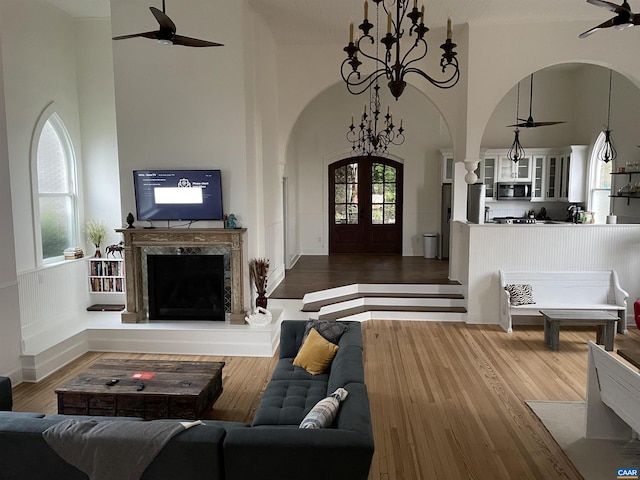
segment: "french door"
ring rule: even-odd
[[[339,161],[329,166],[329,254],[355,253],[394,254],[402,255],[403,165],[387,158],[366,156],[368,157],[355,157]]]

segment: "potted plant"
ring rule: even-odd
[[[262,258],[254,258],[249,261],[249,268],[250,278],[256,289],[257,294],[256,303],[256,307],[266,308],[267,306],[266,290],[267,286],[267,276],[269,268],[269,260]]]
[[[85,230],[86,235],[96,248],[95,254],[95,258],[101,258],[102,256],[100,248],[101,243],[103,242],[106,236],[106,227],[103,221],[90,220],[86,223]]]

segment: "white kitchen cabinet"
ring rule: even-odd
[[[498,160],[498,156],[490,155],[486,155],[481,162],[482,182],[486,185],[485,194],[485,199],[488,201],[495,199],[495,188]]]
[[[442,183],[452,183],[453,179],[454,159],[452,153],[448,152],[442,151]]]
[[[586,173],[588,146],[582,145],[573,145],[560,151],[559,160],[559,200],[572,203],[581,203],[585,202],[586,181]]]
[[[499,181],[503,182],[507,181],[524,181],[531,180],[531,159],[528,155],[517,162],[514,162],[508,158],[506,154],[499,157]]]
[[[551,154],[547,156],[545,177],[546,181],[545,188],[546,193],[545,198],[549,201],[556,201],[559,197],[559,158],[557,154]]]
[[[532,156],[532,196],[531,201],[546,201],[546,191],[545,187],[546,183],[546,164],[547,160],[546,155],[533,154]]]

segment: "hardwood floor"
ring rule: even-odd
[[[583,401],[586,387],[586,341],[596,337],[593,329],[563,328],[560,334],[560,350],[554,353],[544,345],[542,327],[516,327],[513,334],[507,334],[498,327],[434,322],[370,321],[363,323],[365,374],[370,398],[376,449],[369,478],[373,480],[476,479],[580,479],[581,477],[546,430],[524,402],[528,400]],[[187,356],[171,355],[133,355],[106,353],[89,353],[37,384],[22,384],[14,388],[14,410],[56,413],[55,387],[75,375],[99,358],[163,358],[226,361],[223,376],[224,390],[209,417],[226,420],[250,422],[277,358]],[[634,327],[627,336],[616,334],[616,348],[640,348],[640,333]]]
[[[371,255],[332,255],[330,256],[302,256],[292,269],[287,270],[285,278],[271,294],[268,298],[302,299],[305,293],[357,283],[400,283],[425,284],[435,283],[448,284],[457,282],[450,282],[448,278],[449,264],[447,260],[433,259],[427,259],[415,256]]]

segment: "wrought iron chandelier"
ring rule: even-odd
[[[386,156],[388,153],[388,148],[389,144],[398,145],[402,145],[405,140],[402,118],[398,129],[393,123],[393,117],[388,106],[386,115],[380,120],[382,129],[378,132],[378,125],[380,113],[380,107],[379,84],[376,82],[374,86],[370,88],[369,108],[370,116],[367,112],[367,104],[365,104],[360,123],[356,128],[354,121],[353,115],[346,136],[347,140],[352,143],[352,156]]]
[[[512,144],[507,153],[507,157],[512,161],[516,163],[526,155],[525,151],[520,142],[519,137],[519,129],[517,125],[514,131],[514,140]],[[519,120],[519,109],[520,87],[520,82],[518,82],[517,91],[516,125]]]
[[[424,25],[424,6],[419,10],[417,6],[417,0],[413,0],[413,8],[409,8],[410,0],[392,0],[389,9],[383,0],[372,0],[376,5],[376,26],[380,25],[380,13],[381,7],[387,17],[387,34],[381,38],[376,27],[376,39],[369,33],[374,26],[368,19],[368,0],[364,4],[364,20],[358,27],[362,32],[362,36],[354,41],[353,32],[353,23],[350,24],[350,36],[348,45],[343,49],[347,55],[341,66],[341,75],[350,93],[356,95],[362,94],[381,77],[386,77],[390,91],[396,100],[400,97],[406,86],[405,76],[411,73],[416,73],[438,88],[448,89],[456,85],[460,77],[460,73],[455,50],[456,44],[452,42],[451,18],[447,23],[447,38],[440,47],[443,51],[440,63],[443,74],[450,72],[443,80],[437,80],[414,65],[425,58],[428,52],[428,46],[424,36],[430,29]],[[373,61],[372,72],[364,75],[358,70],[365,60]],[[370,47],[379,43],[385,45],[384,54],[381,59],[376,48],[374,55]],[[408,31],[408,37],[403,51],[401,41]],[[406,16],[411,22],[408,28],[402,27]],[[392,13],[394,3],[395,5],[395,20]]]
[[[613,160],[617,157],[617,153],[611,141],[610,118],[611,101],[612,81],[612,71],[610,68],[609,83],[608,110],[607,122],[605,131],[603,132],[605,135],[605,140],[604,142],[598,151],[597,155],[598,159],[599,159],[606,163]]]

